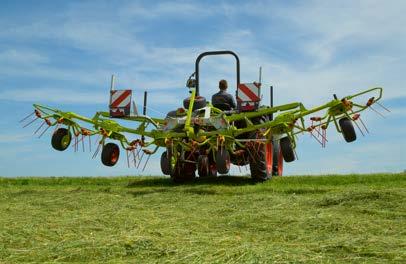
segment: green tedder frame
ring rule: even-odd
[[[163,173],[170,175],[175,181],[182,181],[194,178],[196,169],[201,177],[212,176],[229,172],[230,163],[240,166],[250,165],[253,180],[267,180],[273,175],[282,175],[283,160],[289,162],[295,160],[296,136],[300,133],[311,133],[324,146],[326,142],[326,131],[332,122],[338,133],[342,133],[347,143],[356,139],[353,123],[359,128],[358,121],[367,130],[360,117],[360,112],[372,106],[382,98],[382,88],[378,87],[340,98],[334,97],[330,102],[314,108],[307,108],[299,102],[275,106],[261,106],[253,111],[244,111],[234,110],[224,111],[214,106],[209,102],[196,107],[196,98],[200,98],[197,81],[189,82],[190,95],[187,107],[177,109],[175,114],[160,118],[156,118],[145,115],[126,115],[119,118],[112,118],[110,112],[98,112],[91,118],[34,103],[34,113],[37,117],[33,120],[42,119],[41,127],[45,124],[49,127],[55,127],[52,140],[53,147],[58,150],[65,150],[73,138],[75,150],[88,136],[90,148],[90,136],[99,135],[95,157],[102,148],[102,162],[109,167],[115,165],[119,156],[118,145],[106,141],[118,141],[121,148],[127,151],[127,163],[131,158],[138,168],[144,155],[149,157],[161,147],[166,150],[161,157],[161,166]],[[120,120],[134,121],[137,126],[129,127],[120,124]],[[311,125],[305,123],[305,117],[310,117]],[[238,64],[237,71],[239,85],[239,60],[236,56]],[[130,139],[131,135],[136,135],[141,138]],[[227,51],[214,54],[231,54]],[[359,103],[365,95],[367,100]],[[198,65],[196,76],[198,80]]]

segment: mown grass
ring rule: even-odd
[[[248,177],[221,177],[216,179],[200,180],[182,185],[173,184],[168,178],[156,177],[75,178],[0,178],[0,262],[8,263],[21,262],[58,262],[115,263],[119,262],[138,263],[296,263],[303,262],[406,263],[406,174],[376,174],[368,175],[279,177],[262,184],[253,184]]]

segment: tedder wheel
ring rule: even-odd
[[[178,159],[175,164],[172,165],[174,169],[171,169],[170,176],[172,180],[176,183],[184,183],[182,182],[193,180],[196,176],[195,177],[196,164],[191,162],[182,161]],[[186,152],[185,154],[186,158],[190,153]],[[173,163],[175,161],[173,160],[171,155],[169,155]]]
[[[339,125],[341,129],[343,135],[346,142],[352,142],[356,140],[356,135],[354,127],[351,120],[346,117],[339,119]]]
[[[195,172],[189,164],[182,162],[177,162],[174,169],[173,170],[170,175],[171,179],[176,183],[181,183],[192,180],[195,178]]]
[[[60,128],[56,130],[52,136],[51,144],[54,149],[59,151],[63,151],[68,148],[69,145],[71,141],[71,134],[69,130],[65,128]]]
[[[161,170],[164,175],[170,175],[171,171],[171,166],[169,162],[168,152],[166,151],[162,153],[160,162]]]
[[[231,162],[229,153],[226,149],[222,148],[221,148],[217,150],[216,157],[216,162],[215,160],[217,171],[221,174],[227,174],[229,171]]]
[[[275,176],[282,176],[283,174],[283,158],[280,146],[279,141],[275,140],[273,142],[273,162],[272,175]]]
[[[109,167],[114,166],[117,162],[119,158],[119,153],[120,153],[118,145],[114,143],[107,143],[105,146],[104,144],[101,155],[101,160],[104,165]]]
[[[289,137],[285,137],[281,139],[280,140],[280,146],[283,158],[286,162],[291,162],[295,160],[295,154],[292,146],[291,141]]]
[[[198,162],[197,166],[199,177],[201,177],[201,178],[209,176],[210,166],[208,157],[205,155],[200,155],[198,158]]]
[[[264,144],[260,142],[256,142],[256,143],[252,145],[251,149],[249,151],[251,152],[250,159],[250,166],[251,178],[255,181],[266,181],[272,177],[273,155],[273,148],[271,142]]]

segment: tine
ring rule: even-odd
[[[144,152],[142,152],[141,156],[138,162],[137,169],[138,169],[140,165],[144,155]]]
[[[126,150],[126,152],[127,164],[128,168],[130,168],[129,159],[129,153],[128,152],[130,151]]]
[[[376,101],[376,102],[379,106],[387,111],[388,112],[392,112],[382,104]]]
[[[40,134],[38,138],[41,138],[44,134],[50,127],[51,126],[47,126],[44,131]]]
[[[38,127],[34,133],[34,135],[41,129],[46,122],[44,120],[39,127]]]
[[[371,107],[373,106],[369,106],[369,108],[379,115],[384,118],[387,118],[385,116],[373,108]]]
[[[84,139],[84,135],[83,134],[81,139],[82,143],[82,149],[84,153],[85,151]]]
[[[95,142],[95,146],[99,141],[100,137],[100,135],[99,133]]]
[[[97,147],[95,152],[92,158],[93,159],[96,157],[99,151],[101,144],[99,144],[98,147]]]
[[[73,148],[74,146],[74,152],[78,151],[77,150],[78,140],[76,136],[74,136],[74,143]]]
[[[296,159],[297,160],[299,160],[296,150],[297,149],[293,149]]]
[[[360,121],[367,133],[369,133],[369,131],[366,126],[362,119],[361,118],[360,116],[359,119]]]
[[[57,123],[53,132],[54,134],[56,132],[60,125],[61,124]]]
[[[142,172],[144,171],[151,156],[152,155],[148,155],[147,159],[143,167]]]
[[[83,141],[83,134],[81,139],[80,140],[77,135],[77,142],[76,144],[78,145],[79,143]],[[75,146],[77,147],[79,146]]]
[[[22,127],[24,128],[30,125],[38,119],[38,117],[37,117],[31,121],[27,124]]]
[[[89,152],[91,152],[91,145],[92,147],[91,140],[91,136],[87,137],[89,138]]]
[[[363,136],[365,136],[363,132],[358,124],[354,119],[353,121],[356,125],[359,130]]]
[[[36,112],[33,112],[31,113],[19,121],[19,123],[22,123],[23,122],[35,113]]]
[[[134,149],[130,152],[132,152],[133,158],[134,167],[136,167],[136,159],[135,150]]]
[[[315,136],[312,132],[313,131],[308,132],[312,135],[310,136],[314,136],[312,137],[315,138],[322,146],[323,144],[319,139],[319,138]]]
[[[139,153],[141,150],[141,148],[138,148],[135,156],[134,159],[138,158],[139,160],[140,158]],[[134,151],[135,151],[135,150],[134,149]]]

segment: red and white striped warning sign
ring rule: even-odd
[[[122,117],[130,115],[132,90],[111,90],[110,105],[110,116],[113,117]]]
[[[260,101],[260,88],[258,84],[254,83],[242,83],[244,84],[240,84],[238,88],[238,95],[237,99],[238,101],[249,102],[256,102]]]
[[[260,97],[260,84],[256,83],[243,83],[238,86],[237,98],[238,108],[243,111],[251,111],[256,109],[259,107]]]
[[[111,93],[111,102],[110,107],[118,108],[119,107],[130,107],[131,100],[132,90],[112,90]]]

